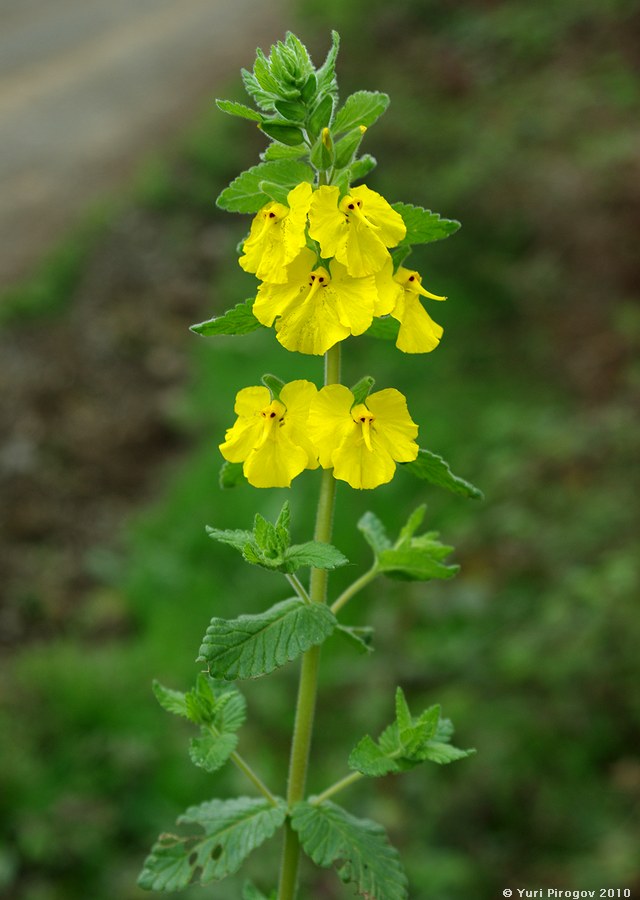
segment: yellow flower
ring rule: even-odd
[[[422,287],[420,273],[399,266],[393,280],[401,287],[395,307],[391,312],[392,317],[401,323],[396,345],[402,351],[408,353],[422,353],[431,351],[438,345],[444,329],[432,320],[422,305],[419,295],[439,301],[445,301],[447,297],[434,295]]]
[[[348,273],[355,278],[374,274],[382,269],[389,256],[387,248],[395,246],[406,236],[406,228],[402,218],[381,195],[363,185],[352,189],[350,193],[340,200],[338,186],[321,186],[313,195],[309,211],[309,235],[320,244],[322,256],[326,258],[334,257],[347,268]]]
[[[318,450],[320,462],[324,469],[333,467],[335,478],[346,481],[352,487],[358,489],[372,489],[393,479],[397,462],[407,462],[416,459],[419,447],[415,442],[418,426],[411,420],[404,395],[394,389],[386,389],[370,395],[364,403],[355,404],[354,394],[344,385],[334,384],[322,388],[311,402],[308,423],[308,434]]]
[[[242,389],[237,395],[234,410],[238,418],[232,427],[226,431],[225,440],[219,447],[224,458],[231,462],[244,462],[243,471],[248,481],[255,487],[288,487],[293,479],[306,468],[314,469],[318,467],[317,453],[307,434],[307,422],[310,403],[317,392],[315,385],[307,381],[298,380],[286,384],[281,390],[279,399],[272,398],[270,391],[264,386],[254,386]]]
[[[245,271],[256,274],[260,280],[281,283],[287,280],[286,267],[306,244],[305,232],[307,215],[312,195],[312,186],[304,181],[287,194],[288,206],[274,201],[267,204],[256,215],[252,223],[250,233],[243,246],[243,254],[238,262]]]
[[[322,355],[331,347],[351,334],[358,335],[366,331],[378,309],[378,296],[374,276],[355,278],[349,276],[345,267],[335,260],[328,263],[328,268],[316,267],[316,255],[306,247],[287,268],[287,282],[283,284],[264,283],[260,285],[253,309],[254,316],[264,325],[271,326],[275,322],[277,340],[287,349],[307,354]]]

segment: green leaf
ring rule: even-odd
[[[221,530],[206,526],[206,532],[211,539],[230,546],[242,552],[248,544],[254,543],[254,533],[246,530],[236,529]]]
[[[232,463],[226,460],[222,465],[219,472],[219,485],[221,489],[228,489],[236,487],[240,484],[248,482],[244,475],[243,468],[243,463]]]
[[[322,98],[316,105],[309,117],[307,123],[307,129],[312,138],[318,137],[323,128],[328,126],[330,122],[334,104],[334,97],[330,94],[325,94]]]
[[[365,177],[376,167],[377,163],[376,159],[369,154],[364,154],[363,156],[353,162],[350,167],[350,181],[356,181]]]
[[[291,546],[284,552],[284,560],[283,571],[290,573],[297,571],[297,569],[308,566],[315,568],[331,570],[349,563],[348,559],[335,547],[327,543],[313,541]]]
[[[384,828],[368,819],[358,819],[339,806],[330,802],[314,805],[302,801],[294,806],[290,823],[298,834],[305,853],[318,865],[324,867],[335,865],[339,877],[343,883],[355,885],[358,894],[371,900],[405,900],[407,896],[407,881],[396,850],[389,844]]]
[[[425,761],[431,761],[442,764],[465,758],[476,751],[452,747],[448,742],[453,734],[453,729],[449,720],[441,718],[439,705],[431,706],[417,718],[412,716],[403,692],[399,687],[396,692],[396,720],[383,731],[377,743],[368,735],[361,739],[349,756],[349,767],[371,777],[377,777],[391,773],[395,774],[408,770]]]
[[[414,476],[455,493],[473,499],[483,499],[483,493],[471,483],[453,474],[447,462],[441,457],[425,449],[420,449],[416,460],[401,465]]]
[[[438,214],[410,204],[396,203],[391,205],[402,217],[408,230],[404,239],[400,242],[400,246],[428,243],[446,238],[458,230],[461,226],[459,221],[441,218]]]
[[[374,123],[385,111],[389,105],[390,99],[388,95],[380,92],[358,91],[348,97],[341,109],[337,112],[333,126],[336,133],[346,132],[360,125],[368,127]]]
[[[390,316],[379,318],[374,318],[370,327],[366,332],[367,336],[373,337],[379,339],[396,341],[399,333],[400,322]]]
[[[261,378],[261,380],[266,387],[268,387],[274,399],[278,399],[282,389],[285,385],[285,381],[270,373],[265,373]]]
[[[308,153],[308,148],[304,143],[296,146],[289,146],[273,142],[267,147],[265,151],[261,154],[261,158],[266,161],[272,160],[289,159],[296,159],[301,157]]]
[[[337,31],[332,31],[331,35],[332,39],[332,45],[322,66],[316,72],[316,81],[318,94],[328,91],[333,93],[337,92],[337,84],[335,74],[335,64],[340,45],[340,37]]]
[[[288,100],[277,100],[274,105],[277,111],[283,118],[295,123],[299,123],[303,122],[306,115],[306,108],[305,104],[298,101]]]
[[[288,146],[298,146],[304,141],[304,135],[300,128],[285,122],[271,122],[265,119],[259,127],[270,138]]]
[[[194,764],[208,772],[213,773],[222,767],[236,748],[238,739],[236,734],[230,733],[215,735],[210,732],[203,732],[202,736],[191,739],[189,750],[190,757]]]
[[[262,115],[253,109],[243,104],[233,101],[216,99],[216,104],[220,110],[231,115],[256,122],[262,122]]]
[[[177,822],[183,826],[198,826],[185,835],[162,834],[146,860],[137,884],[145,890],[174,891],[183,889],[193,883],[204,885],[220,880],[237,871],[246,857],[282,826],[286,815],[286,804],[280,798],[275,806],[263,799],[238,798],[224,801],[213,800],[189,809]]]
[[[387,535],[385,527],[378,517],[373,512],[366,512],[360,519],[357,524],[358,529],[362,532],[367,542],[373,550],[376,556],[385,550],[391,548],[392,544]]]
[[[404,580],[444,580],[454,577],[459,571],[460,567],[456,565],[445,565],[439,562],[438,557],[444,545],[431,541],[429,547],[424,544],[397,549],[393,548],[383,551],[378,557],[378,565],[379,571],[389,577]],[[453,548],[446,547],[447,552],[451,552]]]
[[[255,298],[249,298],[221,315],[200,323],[190,326],[190,330],[202,336],[223,335],[233,335],[246,334],[263,327],[253,314],[252,310]]]
[[[276,900],[276,895],[275,891],[271,892],[268,896],[264,894],[251,883],[252,882],[246,881],[243,887],[242,900]]]
[[[153,680],[152,687],[155,696],[161,706],[169,712],[186,718],[190,718],[184,693],[164,687],[159,681]]]
[[[199,651],[198,661],[207,662],[210,672],[214,677],[232,680],[239,678],[255,678],[267,674],[287,662],[294,659],[314,645],[322,643],[333,631],[337,623],[334,615],[327,606],[317,603],[309,604],[297,598],[291,598],[277,604],[267,611],[256,615],[243,615],[234,620],[212,618]]]
[[[374,629],[369,626],[348,626],[337,624],[336,633],[344,638],[362,654],[368,654],[373,652],[373,639]]]
[[[313,182],[313,171],[308,165],[291,159],[281,159],[261,163],[249,169],[236,178],[219,196],[216,202],[219,207],[228,211],[243,213],[254,213],[259,211],[271,198],[260,190],[260,183],[264,181],[280,185],[290,190],[302,182]]]

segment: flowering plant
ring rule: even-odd
[[[371,900],[404,900],[408,886],[398,856],[380,825],[354,816],[330,799],[359,779],[402,772],[424,762],[449,763],[472,753],[451,745],[452,725],[436,704],[415,716],[399,687],[395,699],[395,718],[376,741],[365,735],[348,755],[349,773],[314,797],[305,795],[322,645],[333,632],[342,632],[366,653],[369,630],[347,628],[338,615],[351,598],[379,576],[424,581],[453,578],[459,568],[444,561],[453,549],[439,542],[436,532],[418,533],[425,511],[422,505],[412,513],[394,542],[374,513],[366,513],[357,524],[373,552],[373,566],[330,603],[327,573],[348,561],[330,541],[337,480],[357,490],[370,490],[392,481],[399,465],[417,478],[469,498],[481,496],[476,487],[454,475],[443,459],[418,444],[419,427],[412,419],[405,397],[392,386],[373,392],[374,379],[367,374],[350,388],[341,383],[341,344],[348,338],[365,334],[393,341],[403,353],[428,353],[437,346],[444,330],[432,320],[421,299],[445,300],[423,288],[421,274],[404,266],[412,246],[448,237],[460,224],[408,203],[391,203],[364,183],[353,187],[373,169],[376,160],[358,152],[365,132],[387,108],[390,98],[380,92],[357,91],[338,106],[335,68],[339,39],[334,31],[331,49],[322,67],[315,69],[304,45],[291,33],[266,56],[258,50],[253,72],[242,70],[244,85],[258,108],[218,100],[220,110],[254,122],[271,141],[259,164],[242,173],[217,197],[220,208],[255,216],[241,247],[240,266],[259,280],[255,297],[191,329],[200,335],[239,334],[270,327],[286,351],[325,357],[324,385],[303,379],[287,382],[266,374],[261,385],[243,386],[236,395],[235,417],[220,445],[222,486],[287,487],[308,469],[323,469],[314,538],[298,545],[291,542],[289,503],[285,502],[275,524],[256,514],[252,530],[207,529],[210,537],[239,551],[247,563],[282,573],[294,594],[265,611],[232,619],[212,618],[198,655],[205,668],[187,693],[153,685],[161,706],[188,719],[201,730],[189,746],[192,762],[212,773],[230,761],[242,771],[260,796],[211,801],[192,807],[178,820],[185,832],[161,835],[147,859],[138,883],[146,890],[176,891],[196,882],[206,885],[236,872],[248,854],[282,828],[285,832],[278,891],[267,894],[247,882],[244,900],[294,900],[301,850],[319,866],[334,866],[340,879]],[[263,676],[300,657],[301,669],[286,797],[276,794],[237,751],[238,731],[245,720],[245,703],[235,681]],[[296,573],[309,567],[308,585]]]

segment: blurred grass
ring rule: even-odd
[[[424,445],[448,458],[454,470],[483,487],[487,500],[480,504],[436,492],[399,472],[393,483],[370,494],[339,489],[336,543],[357,566],[369,558],[353,524],[370,507],[394,530],[417,502],[429,502],[428,523],[456,546],[463,573],[456,582],[428,587],[384,582],[354,600],[347,619],[376,627],[376,653],[366,660],[333,640],[324,653],[323,690],[310,789],[315,791],[344,772],[347,751],[365,731],[376,734],[390,719],[394,686],[402,682],[414,707],[439,701],[457,726],[460,746],[477,746],[478,756],[450,768],[429,768],[355,787],[345,803],[384,822],[407,863],[412,896],[448,900],[494,897],[506,883],[589,890],[606,885],[638,888],[640,767],[635,750],[640,736],[637,512],[630,498],[637,489],[640,428],[630,399],[638,378],[626,352],[638,329],[631,302],[627,238],[617,239],[635,208],[620,212],[621,173],[628,172],[638,125],[633,112],[640,88],[625,44],[632,38],[629,3],[457,4],[407,2],[395,6],[358,0],[348,7],[329,3],[304,5],[322,44],[331,25],[343,33],[339,72],[344,93],[360,87],[391,92],[392,108],[367,140],[382,164],[372,183],[392,199],[412,200],[464,221],[460,234],[411,258],[431,290],[451,297],[432,312],[446,328],[442,346],[426,358],[399,358],[394,346],[362,339],[347,346],[345,381],[371,371],[380,386],[405,390]],[[203,526],[244,527],[254,513],[256,494],[245,488],[228,495],[217,490],[218,440],[229,423],[235,391],[273,370],[284,378],[321,376],[321,363],[281,352],[270,331],[239,339],[194,339],[191,384],[181,399],[180,418],[196,449],[167,479],[154,506],[136,516],[120,546],[94,550],[92,568],[100,583],[75,624],[78,637],[25,648],[1,664],[3,689],[0,810],[6,827],[0,879],[11,899],[46,900],[144,896],[132,885],[147,846],[186,805],[247,788],[233,771],[211,778],[188,764],[188,728],[156,708],[148,686],[154,676],[174,688],[188,688],[198,668],[192,662],[209,617],[259,609],[286,595],[279,579],[239,565],[231,550],[208,542]],[[173,164],[159,159],[144,172],[137,198],[171,228],[212,215],[211,199],[236,167],[234,140],[246,141],[246,130],[220,115],[202,121]],[[270,678],[246,685],[251,715],[240,745],[274,787],[284,782],[297,668],[289,665]],[[215,281],[201,318],[251,294],[253,280],[227,265]],[[317,490],[317,473],[306,473],[291,493],[294,535],[302,541]],[[308,896],[346,897],[330,874],[306,871]],[[270,844],[250,864],[264,888],[274,881],[278,853]],[[260,492],[260,512],[274,516],[289,491]],[[127,637],[102,638],[101,626],[110,615],[125,619]],[[213,899],[237,896],[242,878],[206,890]],[[335,574],[335,591],[352,577],[353,569]],[[247,222],[230,219],[240,238]]]

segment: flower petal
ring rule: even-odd
[[[334,477],[347,482],[354,489],[372,489],[380,485],[391,481],[395,473],[396,466],[391,455],[384,446],[378,446],[374,445],[372,450],[367,448],[361,429],[354,423],[354,431],[344,439],[338,448],[333,452]]]
[[[430,352],[438,346],[444,329],[432,319],[423,307],[417,294],[404,289],[391,315],[401,323],[396,345],[401,351],[408,353],[421,353]]]
[[[251,452],[244,463],[243,471],[249,483],[256,487],[262,488],[275,487],[289,487],[293,478],[302,472],[306,468],[308,456],[304,448],[296,445],[277,425],[272,428],[271,433],[260,447]]]
[[[345,215],[338,209],[339,191],[338,186],[320,186],[313,196],[309,211],[309,236],[320,243],[322,256],[326,258],[334,257],[347,240],[349,231]]]
[[[286,407],[285,426],[293,443],[304,448],[307,453],[307,461],[306,468],[313,469],[318,468],[317,452],[308,434],[308,423],[309,411],[311,403],[318,393],[316,385],[305,380],[296,380],[285,385],[281,391],[280,398]]]
[[[373,276],[354,278],[348,275],[346,268],[334,259],[330,264],[331,276],[331,281],[326,289],[327,293],[331,293],[341,323],[354,335],[359,335],[365,332],[371,324],[377,300],[376,284]]]
[[[271,401],[271,395],[267,387],[263,386],[252,386],[242,389],[237,393],[234,408],[236,415],[244,417],[250,417],[258,414],[262,408],[268,405]]]
[[[378,235],[387,247],[395,247],[406,235],[406,227],[401,215],[393,209],[387,201],[378,193],[370,189],[365,184],[351,189],[350,194],[357,199],[362,201],[362,212],[372,223],[380,229]]]
[[[351,407],[354,401],[353,393],[345,386],[340,384],[334,384],[323,387],[311,402],[308,423],[308,430],[309,436],[318,452],[321,466],[325,468],[332,468],[332,455],[343,439],[353,432],[355,426],[351,414]]]
[[[408,411],[405,397],[398,390],[390,388],[370,395],[365,403],[375,418],[372,428],[375,434],[375,440],[386,449],[397,462],[406,462],[414,460],[417,456],[419,448],[415,442],[418,432],[418,427],[412,420]]]

